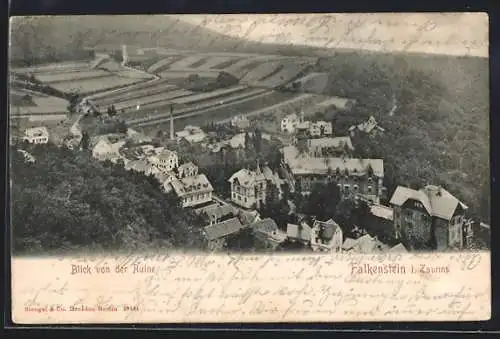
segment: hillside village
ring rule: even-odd
[[[376,142],[376,137],[385,131],[373,117],[349,128],[348,135],[337,136],[332,122],[306,120],[303,110],[284,116],[280,123],[280,130],[272,135],[261,132],[245,115],[239,115],[216,126],[231,133],[219,133],[218,137],[198,126],[188,125],[181,130],[175,130],[174,119],[170,120],[169,132],[159,137],[151,137],[127,127],[99,135],[90,135],[82,129],[85,120],[100,124],[116,121],[112,113],[113,109],[108,109],[108,117],[97,116],[90,100],[82,100],[77,109],[81,116],[71,128],[73,136],[60,145],[78,152],[82,150],[89,152],[96,161],[112,163],[131,171],[155,178],[165,194],[174,193],[183,209],[191,209],[205,221],[200,225],[208,250],[213,251],[242,250],[307,250],[319,252],[355,252],[362,253],[431,250],[447,251],[474,248],[475,229],[489,229],[489,225],[467,218],[467,204],[460,201],[444,188],[430,184],[418,189],[400,186],[389,197],[384,186],[384,159],[358,158],[353,155],[355,150],[351,138],[355,134]],[[254,142],[280,144],[278,166],[268,166],[272,160],[258,155],[253,165],[235,169],[224,182],[213,183],[194,160],[185,160],[185,156],[179,153],[179,144],[194,145],[209,157],[217,157],[230,151],[244,152],[251,147],[262,148]],[[343,217],[335,212],[323,218],[311,212],[298,211],[297,201],[320,194],[335,205],[349,204],[351,209],[347,214],[358,213],[364,217]],[[22,141],[25,146],[32,144],[42,145],[50,142],[49,130],[43,126],[26,130]],[[36,159],[20,146],[19,150],[29,164]],[[286,207],[286,215],[281,215],[274,208],[283,203]],[[320,186],[328,190],[321,193]]]
[[[484,60],[474,60],[366,54],[359,52],[314,53],[296,46],[280,47],[281,54],[272,54],[278,46],[258,44],[259,52],[216,47],[230,42],[226,39],[214,40],[203,50],[183,48],[141,46],[111,43],[115,33],[109,29],[105,44],[98,38],[89,46],[69,36],[64,49],[54,51],[42,41],[26,41],[26,49],[17,48],[10,72],[10,145],[19,160],[12,175],[26,174],[14,191],[27,201],[38,201],[43,206],[45,193],[52,206],[63,206],[68,214],[44,213],[22,201],[13,215],[28,225],[23,232],[39,235],[37,228],[28,224],[39,218],[64,220],[39,231],[45,235],[54,229],[65,235],[49,246],[100,245],[84,234],[78,240],[63,225],[76,215],[110,243],[121,237],[127,243],[150,244],[165,236],[163,246],[184,246],[215,251],[298,251],[337,252],[440,251],[485,248],[490,247],[489,178],[484,174],[487,162],[487,128],[481,115],[486,110],[482,77],[470,80],[467,75],[483,68]],[[44,183],[31,167],[68,181]],[[45,245],[34,236],[22,244],[26,248]],[[178,44],[192,43],[189,26],[184,37],[180,34]],[[13,31],[19,41],[25,40],[24,25]],[[451,73],[460,80],[442,83]],[[115,206],[125,206],[132,211],[116,212]],[[470,84],[471,88],[456,89],[457,84]],[[438,69],[448,76],[434,76]],[[96,173],[79,173],[82,168]],[[143,39],[152,39],[144,30]]]

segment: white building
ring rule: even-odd
[[[198,175],[175,180],[171,184],[173,189],[177,196],[181,199],[182,203],[182,207],[193,207],[202,204],[210,202],[212,199],[213,187],[207,178],[203,173]]]
[[[105,138],[101,138],[96,144],[93,149],[92,152],[93,157],[101,161],[109,160],[112,161],[119,159],[121,156],[119,150],[125,143],[124,141],[120,141],[115,143],[108,142],[110,141]]]
[[[30,143],[37,144],[44,144],[48,143],[49,137],[49,133],[46,127],[37,127],[35,128],[30,128],[25,130],[25,134],[23,138],[23,141]]]
[[[331,122],[321,121],[315,121],[317,122],[312,122],[310,125],[309,131],[311,135],[311,136],[315,137],[332,135],[333,133],[333,126]]]
[[[385,129],[381,127],[373,116],[369,116],[371,117],[366,121],[358,125],[354,125],[349,128],[349,131],[352,137],[353,136],[358,132],[361,132],[374,136],[381,134],[385,132]]]
[[[295,130],[300,120],[299,116],[296,114],[291,114],[284,117],[281,121],[281,131],[287,133],[291,133],[295,132]]]
[[[265,176],[258,168],[257,171],[253,171],[246,169],[241,169],[232,175],[229,180],[231,187],[231,201],[240,206],[247,209],[254,208],[258,208],[265,203],[267,183]]]
[[[179,178],[182,178],[194,176],[198,175],[199,168],[194,163],[190,162],[183,164],[178,167],[178,172]]]
[[[169,172],[173,171],[178,167],[179,163],[178,155],[175,151],[171,151],[167,149],[163,149],[159,154],[152,156],[148,157],[148,161],[156,167],[164,172]]]
[[[188,125],[182,130],[175,133],[175,138],[179,141],[182,139],[184,139],[190,143],[197,143],[202,142],[206,137],[206,136],[205,132],[200,128],[201,127]]]

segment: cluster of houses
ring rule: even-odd
[[[315,121],[305,120],[303,111],[302,113],[298,114],[293,113],[284,117],[281,121],[280,128],[282,132],[290,134],[305,132],[313,137],[333,135],[333,126],[331,122],[321,121]]]
[[[42,126],[43,127],[38,127],[30,128],[26,129],[23,138],[22,137],[23,142],[25,142],[33,144],[47,144],[49,140],[49,133],[47,128]]]

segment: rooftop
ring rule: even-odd
[[[325,138],[309,139],[308,140],[308,144],[310,148],[323,148],[332,147],[337,148],[344,147],[345,144],[350,150],[353,150],[354,148],[350,137],[323,137]]]
[[[206,174],[198,174],[200,175],[174,180],[171,184],[177,195],[182,196],[190,193],[203,192],[209,192],[213,191],[213,187],[205,175]]]
[[[219,239],[238,232],[246,226],[241,224],[238,218],[231,218],[231,219],[205,227],[204,230],[205,236],[208,241],[212,240]]]
[[[370,211],[374,216],[388,220],[392,221],[393,219],[393,209],[389,207],[381,205],[375,204],[370,207]]]
[[[49,135],[48,130],[46,127],[42,126],[43,127],[39,127],[29,128],[25,130],[25,136],[29,137],[33,137],[48,136]]]
[[[428,213],[432,216],[438,217],[449,221],[453,216],[456,209],[459,206],[465,210],[468,207],[442,187],[432,185],[428,185],[418,191],[404,186],[398,186],[392,196],[390,202],[392,205],[401,206],[409,199],[420,201]]]
[[[257,173],[256,171],[252,171],[247,169],[240,169],[240,170],[233,174],[228,181],[233,183],[234,179],[238,181],[240,185],[247,187],[251,187],[261,182],[266,180],[266,179],[262,173]]]
[[[310,241],[311,239],[311,229],[308,225],[304,223],[302,225],[290,224],[291,223],[287,224],[287,236],[290,238],[299,239],[305,241]]]
[[[295,146],[287,146],[283,148],[283,153],[284,159],[290,168],[293,174],[297,175],[306,174],[324,174],[328,173],[329,168],[335,171],[337,168],[342,171],[347,169],[351,173],[355,172],[361,174],[365,174],[370,165],[373,170],[373,174],[380,178],[384,176],[384,168],[382,159],[362,159],[333,157],[312,157],[305,153],[300,154],[298,150]]]

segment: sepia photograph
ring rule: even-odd
[[[98,250],[170,248],[201,251],[322,251],[371,253],[385,251],[460,251],[489,248],[490,207],[488,61],[486,57],[401,53],[381,53],[293,44],[265,43],[252,38],[252,27],[241,27],[249,36],[235,37],[225,33],[244,19],[237,15],[219,16],[219,20],[188,16],[114,16],[13,18],[11,25],[10,78],[10,139],[13,248],[15,253],[43,253],[58,250]],[[305,24],[319,31],[327,15]]]
[[[79,258],[57,269],[57,279],[39,291],[29,284],[36,271],[55,278],[56,266],[28,261],[13,264],[13,285],[19,298],[28,300],[14,307],[29,320],[51,310],[40,295],[54,303],[70,285],[73,300],[81,300],[84,289],[98,298],[83,305],[53,305],[56,310],[95,311],[59,316],[72,321],[102,321],[98,313],[122,308],[142,321],[164,316],[177,321],[280,320],[314,319],[318,320],[473,319],[489,316],[488,300],[490,282],[488,260],[473,253],[490,251],[490,160],[488,18],[480,13],[354,13],[344,14],[162,15],[13,17],[10,22],[9,77],[9,142],[12,258],[40,258],[50,255]],[[101,254],[118,253],[183,253],[182,259],[154,264],[143,257],[112,266]],[[248,285],[256,302],[246,308],[248,297],[234,308],[227,284],[217,283],[211,293],[191,286],[204,280],[229,279],[238,290]],[[406,288],[401,301],[380,301],[375,294],[339,296],[337,290],[382,291],[395,295]],[[296,292],[299,297],[323,295],[341,298],[327,314],[324,301],[287,301]],[[414,280],[392,292],[373,276]],[[177,308],[158,310],[165,297],[181,298]],[[443,312],[418,309],[415,300],[426,300]],[[351,263],[354,257],[385,258],[386,262]],[[365,313],[347,302],[367,298]],[[266,260],[255,271],[240,269],[249,254],[248,266]],[[281,291],[263,293],[255,279]],[[91,264],[80,257],[101,255],[102,260]],[[293,270],[307,264],[311,276]],[[216,309],[201,309],[202,298],[208,306],[223,303]],[[206,261],[215,254],[228,262]],[[476,300],[465,307],[456,298]],[[339,304],[351,310],[334,315]],[[156,287],[179,292],[158,294]],[[118,305],[116,299],[134,298]],[[461,29],[474,23],[474,31]],[[310,281],[299,288],[300,278]],[[125,321],[117,315],[108,316],[117,321]],[[113,280],[97,276],[110,273]],[[461,259],[461,266],[447,262]]]

